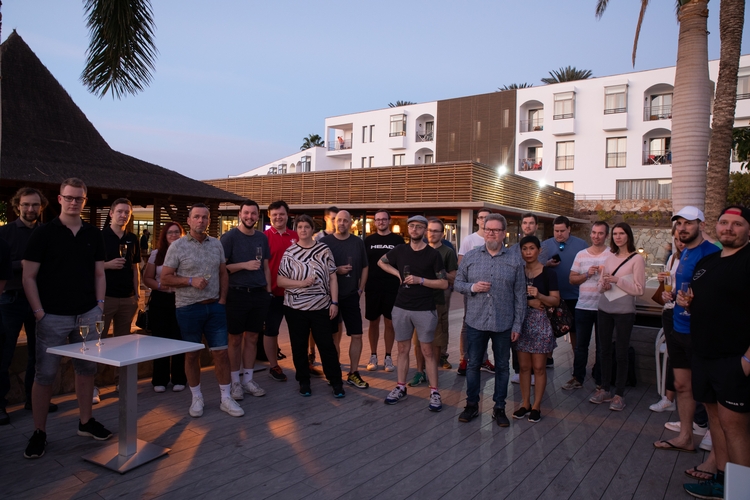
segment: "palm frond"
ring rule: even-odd
[[[632,60],[633,68],[635,65],[636,55],[639,36],[647,6],[648,6],[649,0],[641,0],[641,7],[638,20],[634,39],[632,55]]]
[[[596,16],[599,20],[601,18],[608,5],[608,0],[597,0],[596,11]]]
[[[415,102],[407,101],[397,100],[395,104],[393,103],[389,103],[389,107],[393,108],[396,107],[411,105],[416,104]]]

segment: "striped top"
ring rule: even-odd
[[[287,288],[284,293],[284,305],[299,310],[307,310],[311,311],[325,309],[330,306],[331,300],[329,283],[330,275],[336,272],[336,265],[331,251],[328,246],[315,240],[313,247],[305,248],[297,243],[289,247],[284,253],[280,262],[278,275],[297,281],[303,280],[315,274],[315,280],[312,286],[301,288]]]

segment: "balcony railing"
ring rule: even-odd
[[[346,140],[339,141],[337,140],[333,141],[329,141],[328,147],[328,151],[347,150],[352,148],[352,142],[350,138]]]
[[[644,109],[644,121],[650,121],[668,119],[672,118],[672,105],[665,105],[663,106],[646,106]]]
[[[569,155],[565,156],[556,156],[556,170],[570,170],[574,169],[574,155]]]
[[[519,160],[519,171],[535,171],[542,170],[542,158],[525,158]]]
[[[416,142],[432,142],[434,139],[434,133],[430,131],[431,132],[417,132],[416,135]]]
[[[574,113],[572,112],[568,112],[570,113],[555,114],[553,117],[554,120],[565,119],[574,118]]]
[[[671,151],[664,151],[653,150],[649,151],[644,151],[643,156],[643,165],[667,165],[672,164]]]
[[[541,119],[523,120],[520,123],[520,128],[521,132],[542,131],[543,129],[543,119],[539,118]]]
[[[626,167],[626,152],[615,152],[611,153],[607,153],[607,159],[606,168],[621,168]]]
[[[626,113],[628,108],[624,107],[619,107],[621,108],[605,108],[604,113],[605,115],[610,114]]]

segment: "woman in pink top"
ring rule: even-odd
[[[623,397],[628,367],[628,351],[630,338],[635,318],[635,298],[644,294],[645,285],[645,261],[636,251],[632,229],[627,223],[621,222],[613,227],[610,247],[612,254],[605,262],[599,284],[601,295],[598,310],[598,331],[601,350],[602,387],[593,394],[589,401],[596,404],[610,402],[610,410],[621,411],[626,406]],[[617,370],[615,384],[615,396],[611,395],[612,353],[613,334],[615,330]]]

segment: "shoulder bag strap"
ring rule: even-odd
[[[612,274],[614,276],[620,268],[632,258],[636,255],[636,252],[635,252],[631,254],[618,266]]]

